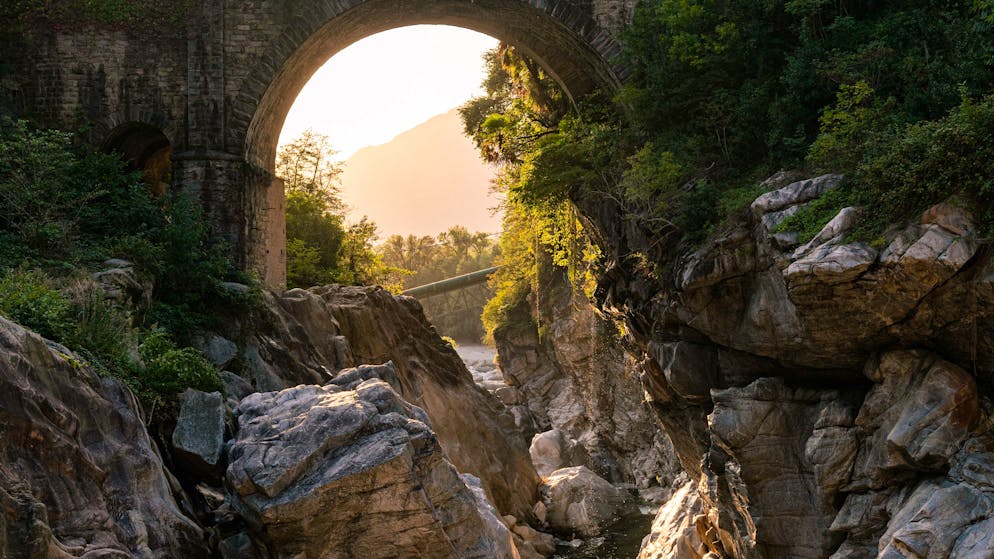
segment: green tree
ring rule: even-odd
[[[284,181],[286,192],[287,272],[287,287],[307,287],[341,281],[342,250],[346,241],[347,231],[344,223],[346,208],[340,197],[339,178],[341,171],[340,163],[334,160],[334,152],[327,136],[307,130],[299,137],[281,147],[277,153],[276,172]]]

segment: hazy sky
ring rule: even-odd
[[[302,91],[289,113],[281,135],[281,144],[309,128],[329,136],[341,159],[346,159],[362,146],[383,144],[398,134],[449,110],[481,92],[479,85],[484,76],[481,54],[497,44],[497,39],[468,30],[454,27],[421,25],[395,29],[368,37],[339,52],[317,71]]]

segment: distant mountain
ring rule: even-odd
[[[462,125],[457,109],[453,110],[435,117],[399,135],[386,144],[361,149],[346,161],[342,176],[343,198],[352,208],[351,215],[356,218],[367,214],[379,227],[381,239],[393,234],[435,235],[454,225],[461,225],[472,231],[497,232],[500,228],[499,217],[492,215],[491,208],[497,205],[497,198],[489,193],[490,181],[496,171],[480,160],[474,144],[462,132]]]

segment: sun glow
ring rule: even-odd
[[[363,146],[383,144],[402,132],[449,110],[481,92],[480,84],[485,74],[481,59],[482,53],[496,46],[497,39],[468,30],[449,26],[417,25],[375,34],[351,45],[334,56],[313,75],[296,100],[287,117],[280,138],[281,145],[309,128],[329,136],[341,159],[346,159]]]
[[[291,108],[281,135],[281,145],[309,129],[328,136],[338,158],[345,161],[341,182],[341,198],[351,209],[349,218],[352,222],[366,214],[377,224],[381,239],[393,234],[435,235],[457,224],[474,231],[499,231],[499,218],[490,210],[499,203],[489,190],[494,170],[480,161],[472,142],[461,134],[462,126],[453,109],[482,92],[481,83],[486,73],[481,55],[496,46],[497,39],[461,28],[423,25],[396,29],[368,37],[335,54],[308,82]]]

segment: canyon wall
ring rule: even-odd
[[[534,293],[512,310],[508,321],[494,332],[502,374],[512,389],[498,392],[523,424],[526,434],[541,434],[532,444],[533,456],[544,454],[536,464],[542,474],[560,467],[585,466],[613,484],[631,484],[646,499],[654,501],[667,497],[679,468],[668,439],[655,421],[643,395],[637,364],[622,348],[618,331],[614,323],[597,313],[583,294],[570,285],[562,268],[547,268],[542,272],[538,297]],[[551,455],[541,447],[552,444]]]
[[[989,391],[994,365],[994,263],[968,213],[954,199],[930,209],[911,225],[893,228],[871,244],[846,240],[857,216],[855,208],[844,208],[811,242],[800,244],[795,233],[777,231],[775,225],[845,179],[837,175],[793,182],[783,174],[767,182],[770,189],[696,248],[657,242],[663,233],[603,201],[579,201],[610,262],[596,293],[600,307],[626,322],[630,345],[642,349],[641,378],[652,409],[692,482],[673,497],[683,504],[664,507],[641,556],[766,558],[961,557],[988,556],[994,548],[989,532],[994,510],[988,490],[994,486]],[[628,265],[634,260],[656,263],[651,269]]]

